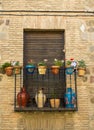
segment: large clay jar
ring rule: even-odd
[[[76,95],[73,91],[72,88],[67,88],[66,92],[64,96],[65,100],[65,104],[66,108],[74,108],[75,107]]]
[[[27,93],[25,88],[23,88],[25,87],[21,88],[21,90],[17,95],[17,102],[20,108],[21,107],[26,107],[28,103],[30,97],[28,93]]]
[[[42,89],[41,88],[38,92],[37,94],[36,92],[35,99],[36,103],[38,108],[40,108],[44,107],[44,105],[46,101],[46,95],[44,94]]]

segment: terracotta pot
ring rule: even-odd
[[[7,76],[11,76],[13,73],[13,67],[6,67],[5,70]]]
[[[38,66],[39,75],[40,74],[46,74],[46,66]]]
[[[58,108],[60,105],[60,99],[50,99],[50,103],[52,108]]]
[[[53,66],[52,65],[51,70],[53,74],[58,74],[59,72],[59,70],[60,66]]]
[[[84,76],[86,71],[86,69],[84,68],[78,68],[78,76]]]
[[[19,66],[14,66],[14,74],[20,74],[21,72],[21,68],[23,67]]]
[[[22,89],[21,87],[21,91],[17,94],[17,102],[20,108],[21,107],[26,107],[29,101],[30,96],[29,95],[26,91],[27,90],[23,87]]]

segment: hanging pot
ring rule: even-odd
[[[38,66],[38,70],[39,74],[46,74],[46,66]]]
[[[78,68],[78,76],[84,76],[86,72],[86,68]]]
[[[20,74],[21,72],[21,70],[22,66],[14,66],[14,74]]]
[[[51,70],[53,74],[58,74],[59,72],[60,66],[51,66]]]
[[[23,87],[22,89],[21,87],[21,91],[17,94],[17,102],[20,108],[21,107],[26,107],[29,101],[30,96],[29,95],[26,91],[27,90]]]
[[[67,75],[69,75],[73,74],[74,70],[74,68],[72,67],[68,67],[68,69],[67,67],[65,71]]]
[[[72,89],[73,88],[67,88],[66,92],[64,96],[65,102],[65,107],[68,108],[74,108],[76,99],[76,96]]]
[[[6,67],[5,70],[6,75],[9,76],[13,75],[13,67]]]
[[[33,65],[26,65],[25,69],[26,67],[26,72],[29,74],[33,74],[35,70],[35,66]]]

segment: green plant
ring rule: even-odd
[[[59,67],[63,66],[64,62],[63,60],[54,59],[54,63],[52,63],[56,66],[61,66]]]
[[[47,59],[43,59],[45,60],[38,62],[38,66],[47,66]]]
[[[78,60],[78,68],[86,68],[86,65],[84,60],[80,60],[79,62]]]
[[[19,61],[16,61],[15,64],[15,66],[19,66],[20,65]]]
[[[4,71],[6,67],[11,67],[12,66],[10,62],[6,62],[2,64],[2,68]]]
[[[67,66],[71,66],[72,62],[73,64],[74,58],[70,58],[69,60],[65,59],[65,65]]]
[[[33,60],[31,59],[29,60],[28,60],[27,64],[33,66],[35,66],[35,64]]]

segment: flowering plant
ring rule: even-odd
[[[34,61],[31,59],[29,60],[28,60],[27,64],[33,66],[35,65]]]
[[[70,58],[70,60],[67,60],[66,58],[65,63],[66,66],[74,67],[74,69],[77,65],[77,62],[73,59],[75,58]]]
[[[38,65],[39,66],[47,66],[47,61],[49,60],[45,59],[44,60],[39,62]]]
[[[55,66],[61,66],[59,67],[63,66],[64,62],[64,60],[62,60],[54,59],[54,62],[53,62]]]

